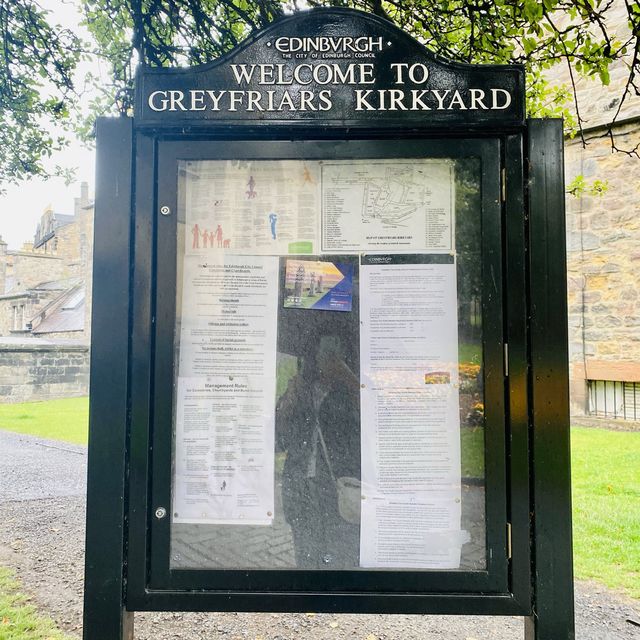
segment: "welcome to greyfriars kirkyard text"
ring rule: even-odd
[[[355,111],[419,111],[504,110],[511,106],[512,98],[510,92],[502,88],[469,88],[461,89],[429,88],[429,69],[426,64],[398,62],[389,64],[385,71],[385,84],[391,83],[395,88],[367,88],[376,84],[376,74],[381,68],[372,62],[344,62],[337,62],[263,63],[230,64],[231,78],[238,85],[238,89],[175,89],[157,90],[150,93],[147,100],[148,107],[155,112],[196,112],[203,111],[222,112],[328,112],[334,107],[334,87],[340,86],[340,99],[344,101],[344,87],[349,87]],[[300,54],[313,59],[320,54]]]

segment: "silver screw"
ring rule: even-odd
[[[167,216],[168,214],[169,216],[171,212],[170,207],[165,205],[161,207],[160,212],[161,214]]]
[[[165,517],[167,513],[166,509],[163,507],[158,507],[155,512],[155,514],[156,518],[161,519]]]

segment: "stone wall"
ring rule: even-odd
[[[622,100],[632,58],[630,53],[610,68],[610,83],[604,87],[597,77],[585,78],[575,76],[577,98],[587,146],[578,137],[565,140],[565,167],[567,184],[581,174],[588,184],[597,179],[608,182],[608,191],[602,196],[583,195],[577,198],[568,194],[566,199],[567,219],[568,315],[569,335],[571,409],[573,416],[588,413],[588,380],[640,382],[640,190],[640,157],[614,149],[607,127],[616,118],[611,130],[616,149],[632,151],[640,140],[640,97],[632,91]],[[613,0],[606,14],[607,29],[623,42],[630,37],[625,0]],[[567,64],[553,66],[546,76],[553,85],[572,86]],[[567,106],[576,114],[572,97]]]
[[[71,278],[83,284],[85,296],[84,307],[84,331],[71,334],[58,332],[54,335],[59,339],[69,338],[80,339],[88,343],[90,338],[91,291],[93,228],[93,205],[88,195],[88,184],[82,183],[80,197],[74,199],[74,215],[55,214],[49,207],[42,216],[35,239],[38,245],[35,249],[33,242],[25,242],[21,250],[9,250],[0,235],[0,336],[20,337],[14,326],[14,307],[16,307],[18,320],[24,315],[24,337],[30,335],[29,322],[50,303],[75,284]],[[36,289],[37,285],[58,280],[59,288],[55,291],[52,285]],[[52,230],[52,219],[55,215],[62,225]]]
[[[601,196],[567,197],[567,237],[569,330],[572,414],[584,414],[587,408],[587,380],[612,380],[634,382],[640,381],[640,242],[640,160],[634,156],[612,151],[610,139],[599,129],[588,134],[586,148],[577,140],[566,142],[565,161],[567,183],[581,173],[588,181],[599,179],[608,181],[608,190]],[[616,144],[622,148],[632,149],[640,139],[640,119],[616,128]]]
[[[19,251],[8,254],[7,284],[11,279],[12,291],[22,291],[43,282],[57,280],[64,277],[68,277],[68,271],[61,257]]]
[[[15,330],[13,321],[14,307],[23,307],[23,319],[25,323],[39,312],[51,302],[54,298],[60,296],[61,290],[37,290],[33,289],[28,291],[20,293],[14,295],[0,296],[0,336],[9,336],[18,333],[19,329]],[[28,337],[31,333],[25,329],[25,335]],[[70,336],[73,338],[83,338],[82,334],[79,336]],[[56,337],[62,338],[67,337],[60,335]]]
[[[7,257],[8,247],[7,243],[3,241],[1,234],[0,237],[0,295],[6,292],[6,287]]]
[[[57,244],[57,249],[54,255],[62,259],[65,265],[65,277],[85,277],[90,255],[90,247],[93,241],[93,206],[79,210],[76,214],[74,222],[66,225],[56,230],[55,237]]]
[[[2,338],[0,342],[0,403],[12,403],[45,400],[88,395],[89,373],[89,345],[75,341],[52,341],[34,338],[21,340],[17,338]]]
[[[85,282],[85,313],[84,334],[83,339],[89,343],[91,336],[92,305],[93,299],[92,291],[93,283],[93,256],[94,234],[94,210],[92,206],[86,213],[85,231],[88,242],[88,248],[86,258],[86,265],[84,274]]]

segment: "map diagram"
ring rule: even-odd
[[[336,253],[341,251],[410,252],[452,251],[454,234],[454,197],[455,175],[452,163],[447,159],[418,158],[414,159],[370,159],[323,161],[321,167],[321,246],[323,251]]]
[[[364,195],[362,205],[362,221],[366,223],[376,220],[390,227],[403,227],[407,221],[423,207],[424,199],[424,186],[413,181],[414,175],[413,167],[392,166],[394,167],[385,167],[385,175],[378,177],[363,177],[364,183]]]

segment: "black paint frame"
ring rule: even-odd
[[[179,584],[166,589],[149,588],[147,569],[149,554],[148,524],[153,516],[148,483],[150,478],[148,428],[152,419],[149,373],[153,365],[155,335],[150,328],[163,318],[154,313],[155,296],[162,287],[153,274],[153,238],[148,225],[159,216],[154,190],[158,180],[157,152],[165,143],[179,146],[202,141],[165,139],[134,133],[129,119],[99,122],[99,205],[96,212],[95,299],[89,473],[85,623],[90,638],[132,638],[130,610],[215,610],[462,613],[527,616],[527,639],[573,638],[567,389],[566,374],[566,336],[557,330],[556,314],[565,307],[564,270],[563,197],[561,167],[561,124],[553,121],[532,121],[530,137],[517,134],[487,136],[499,145],[504,176],[499,248],[504,296],[503,329],[508,349],[508,375],[504,380],[506,464],[505,501],[512,534],[507,593],[438,589],[429,593],[356,592],[261,592],[220,590],[217,594]],[[120,162],[125,153],[134,154],[136,183],[132,183],[133,165]],[[544,341],[545,351],[539,356],[533,342],[534,330],[537,341]],[[549,289],[543,270],[554,272],[554,286]],[[163,322],[174,322],[167,309]],[[105,476],[111,477],[111,489],[104,484]],[[449,153],[453,142],[445,141]]]
[[[501,305],[495,303],[501,296],[502,269],[500,243],[501,232],[499,143],[491,140],[461,142],[405,140],[402,148],[403,158],[477,156],[482,162],[483,226],[483,254],[489,258],[483,270],[485,295],[483,330],[485,337],[485,386],[487,413],[487,519],[487,570],[474,572],[413,571],[271,571],[265,570],[169,571],[169,538],[170,518],[151,518],[149,537],[152,550],[151,555],[149,587],[154,588],[195,588],[209,591],[252,590],[267,592],[301,591],[414,593],[437,592],[460,592],[506,593],[508,589],[507,566],[505,471],[505,430],[503,378],[503,347]],[[171,469],[171,441],[165,438],[171,431],[173,384],[162,372],[173,371],[173,332],[175,311],[176,215],[155,217],[157,244],[156,257],[157,281],[163,283],[157,294],[155,370],[152,374],[155,422],[151,442],[152,512],[160,505],[170,505]],[[393,141],[352,141],[338,142],[314,141],[258,143],[227,141],[220,144],[205,142],[178,143],[160,142],[158,146],[158,204],[176,211],[177,162],[186,159],[271,159],[280,158],[335,159],[397,157],[398,147]],[[270,606],[282,607],[282,603],[273,602]],[[150,219],[149,232],[154,225]]]

